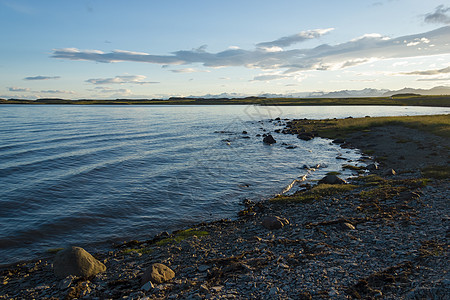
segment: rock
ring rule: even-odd
[[[367,164],[366,169],[370,171],[378,170],[378,165],[374,163],[368,165]]]
[[[248,134],[248,132],[244,130],[243,132],[242,130],[242,134]]]
[[[344,180],[335,175],[328,174],[330,175],[327,175],[319,181],[319,184],[345,184],[348,183]]]
[[[141,288],[143,290],[148,291],[154,289],[154,284],[153,286],[152,282],[149,281],[145,283]]]
[[[316,136],[312,133],[308,132],[303,132],[297,135],[298,138],[303,140],[308,141],[314,138]]]
[[[71,247],[60,251],[57,253],[53,263],[53,267],[55,275],[59,278],[64,278],[71,275],[76,276],[87,278],[93,276],[106,270],[106,266],[102,263],[96,259],[90,254],[82,248],[78,247]]]
[[[264,143],[267,144],[272,144],[276,143],[276,141],[273,137],[273,136],[269,134],[270,135],[265,136],[263,140]]]
[[[145,270],[144,274],[142,276],[141,283],[143,284],[149,281],[159,284],[168,281],[173,278],[175,277],[175,272],[168,267],[163,264],[157,263],[155,263]]]
[[[217,293],[218,292],[222,291],[223,287],[224,286],[215,286],[211,288],[211,290]]]
[[[344,144],[345,142],[345,140],[341,138],[336,138],[338,139],[333,140],[333,143],[338,144]]]
[[[390,169],[386,174],[386,176],[395,176],[396,175],[396,171],[394,169]]]
[[[68,276],[62,280],[60,282],[58,286],[59,289],[62,290],[68,289],[71,285],[73,281],[73,280],[77,278],[76,276],[71,275],[69,276]]]
[[[282,218],[277,216],[266,216],[262,221],[262,226],[270,230],[276,229],[280,229],[286,225],[290,224],[289,223],[289,222],[286,218]]]
[[[339,228],[342,230],[354,230],[356,229],[355,226],[347,222],[342,222],[344,223],[339,223]]]

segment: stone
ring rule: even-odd
[[[73,280],[77,278],[76,276],[71,275],[69,276],[68,276],[62,280],[60,282],[58,286],[58,287],[60,290],[64,290],[68,289],[71,285],[73,281]]]
[[[273,137],[273,136],[269,134],[270,135],[265,136],[263,140],[263,142],[266,144],[270,144],[268,145],[276,143],[276,141]]]
[[[378,165],[374,163],[372,163],[366,166],[367,171],[368,170],[371,171],[378,170]]]
[[[316,136],[313,133],[309,132],[301,132],[303,133],[299,133],[297,137],[300,139],[307,141],[311,140]]]
[[[102,263],[96,259],[90,254],[82,248],[78,247],[72,247],[59,251],[56,255],[53,264],[54,274],[59,278],[64,278],[71,275],[86,278],[93,276],[106,270],[106,266]]]
[[[141,288],[143,290],[148,291],[154,289],[154,284],[153,286],[152,282],[149,281],[145,283]]]
[[[390,169],[386,174],[386,176],[395,176],[396,175],[396,171],[394,169]]]
[[[167,266],[163,264],[158,263],[154,263],[156,264],[152,264],[149,268],[147,268],[142,276],[142,281],[141,279],[142,284],[146,283],[146,282],[150,281],[157,284],[163,283],[168,281],[175,277],[175,272]]]
[[[286,225],[290,224],[289,223],[289,221],[285,218],[280,217],[276,216],[267,216],[263,218],[262,222],[262,226],[270,230],[276,229],[280,229]]]
[[[344,180],[335,175],[330,174],[328,175],[327,175],[320,180],[319,179],[319,184],[344,184],[348,183]]]

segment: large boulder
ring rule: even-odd
[[[323,178],[320,181],[319,179],[319,184],[344,184],[348,183],[344,180],[335,175],[330,174],[328,175],[327,175]]]
[[[164,282],[168,281],[175,277],[175,272],[167,266],[163,264],[159,263],[155,263],[145,270],[143,275],[142,276],[141,283],[144,284],[149,281],[156,284],[160,284]]]
[[[276,216],[267,216],[263,218],[262,222],[262,226],[269,230],[280,229],[286,225],[290,224],[289,223],[289,221],[285,218],[280,217]]]
[[[273,137],[273,136],[269,134],[270,135],[265,136],[263,140],[264,143],[267,144],[272,144],[276,143],[276,141]]]
[[[96,259],[90,254],[82,248],[78,247],[72,247],[59,251],[56,255],[53,264],[54,274],[59,278],[64,278],[71,275],[86,278],[93,276],[106,270],[106,266],[102,263]]]

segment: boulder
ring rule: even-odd
[[[319,181],[319,184],[344,184],[348,183],[344,180],[335,175],[330,174],[328,175],[327,175]]]
[[[276,216],[267,216],[263,218],[262,222],[262,226],[269,230],[280,229],[286,225],[290,224],[289,223],[289,221],[285,218],[280,217]]]
[[[54,274],[59,278],[65,278],[71,275],[86,278],[93,276],[106,270],[106,266],[102,263],[96,259],[90,254],[82,248],[78,247],[72,247],[59,251],[56,255],[53,264]]]
[[[303,132],[299,133],[297,137],[300,139],[307,141],[308,141],[314,138],[316,136],[313,133],[309,132]]]
[[[263,142],[266,144],[272,144],[276,143],[276,140],[274,139],[272,135],[268,134],[268,135],[264,137]]]
[[[372,163],[366,166],[367,171],[368,170],[371,171],[378,170],[378,165],[374,163]]]
[[[163,264],[157,263],[155,263],[145,270],[143,276],[142,274],[142,278],[141,283],[144,284],[149,281],[156,284],[160,284],[170,280],[175,277],[175,272],[167,266]]]

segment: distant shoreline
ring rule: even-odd
[[[443,107],[450,107],[450,95],[431,96],[402,94],[389,97],[363,97],[341,98],[273,98],[257,97],[235,98],[188,98],[174,97],[167,100],[159,99],[123,99],[107,100],[85,99],[74,100],[50,98],[44,98],[35,100],[21,99],[0,99],[0,105],[15,105],[19,104],[26,105],[251,105],[274,106],[321,106],[325,105],[332,106],[361,105],[406,106],[420,106]]]

